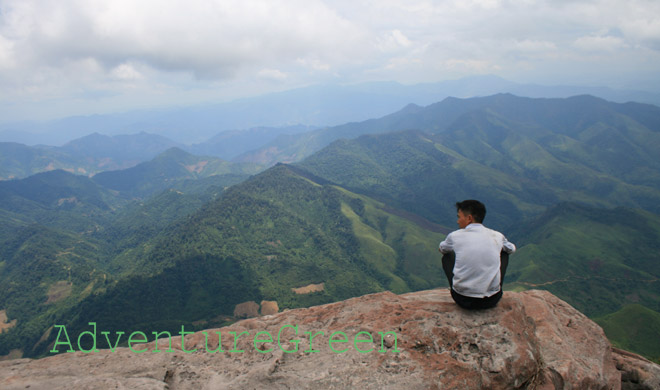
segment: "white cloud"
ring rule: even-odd
[[[12,68],[16,65],[13,52],[13,42],[12,42],[0,35],[0,69],[7,69]]]
[[[141,80],[144,78],[142,74],[131,65],[126,63],[123,63],[111,70],[112,79],[113,78],[117,80],[128,81],[132,81]]]
[[[553,52],[557,50],[557,46],[554,42],[525,39],[520,41],[515,41],[513,45],[512,50],[518,50],[522,52],[531,53],[544,53]]]
[[[285,80],[287,77],[286,73],[276,69],[262,69],[262,70],[258,72],[257,76],[262,79],[277,81]]]
[[[61,61],[91,57],[108,67],[113,68],[128,60],[139,61],[160,70],[190,72],[201,78],[229,78],[243,67],[307,56],[311,54],[322,57],[351,56],[361,52],[351,44],[359,44],[360,30],[319,1],[298,1],[276,2],[266,0],[176,1],[76,0],[39,3],[39,7],[29,7],[31,0],[8,1],[2,16],[20,21],[8,27],[26,62],[30,60],[36,65],[45,63],[56,64]]]
[[[319,71],[326,72],[331,69],[331,65],[320,60],[315,58],[297,58],[295,62],[299,65],[306,69],[309,69],[315,71]]]
[[[445,60],[444,64],[448,70],[460,69],[464,71],[466,70],[475,73],[480,74],[484,74],[496,72],[502,68],[499,65],[488,62],[490,61],[482,60],[458,59],[450,59],[446,61]]]
[[[574,46],[579,49],[589,51],[606,51],[613,52],[617,50],[625,48],[626,44],[622,38],[611,36],[587,36],[578,38],[574,43]]]
[[[550,85],[561,72],[563,82],[582,81],[585,69],[622,78],[628,69],[658,75],[653,64],[660,60],[660,1],[650,0],[529,0],[523,1],[501,0],[146,0],[0,0],[0,117],[2,104],[17,104],[24,100],[66,99],[86,91],[97,91],[99,96],[122,94],[127,87],[140,87],[145,99],[168,95],[174,103],[184,89],[191,97],[197,90],[207,98],[210,89],[231,97],[232,91],[259,90],[258,81],[263,81],[264,90],[276,85],[293,87],[328,80],[351,82],[374,79],[420,82],[491,72],[507,77],[520,75]]]

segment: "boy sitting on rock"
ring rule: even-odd
[[[502,289],[503,280],[508,263],[509,254],[515,252],[516,248],[514,244],[508,241],[504,235],[496,231],[489,229],[482,225],[486,212],[484,204],[476,200],[465,200],[456,204],[459,229],[447,235],[446,239],[440,243],[439,250],[443,255],[442,262],[444,271],[448,279],[452,297],[457,304],[466,309],[484,309],[496,306],[503,294]]]

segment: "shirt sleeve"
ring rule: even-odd
[[[453,243],[451,234],[449,234],[445,239],[445,240],[440,243],[439,248],[440,252],[444,254],[448,253],[453,251]]]
[[[508,241],[506,237],[503,237],[503,250],[508,253],[513,253],[516,251],[516,247],[513,243]]]

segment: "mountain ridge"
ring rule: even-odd
[[[604,109],[608,116],[615,112],[620,115],[633,114],[639,117],[652,128],[657,128],[660,108],[650,105],[644,105],[633,103],[624,104],[614,103],[590,96],[579,96],[565,99],[531,98],[520,97],[510,94],[498,94],[485,97],[462,99],[449,97],[418,110],[403,109],[379,118],[321,129],[297,136],[281,137],[260,149],[237,157],[235,161],[256,161],[270,166],[276,162],[298,162],[336,140],[343,138],[352,139],[362,135],[417,129],[431,134],[442,134],[459,119],[470,112],[489,110],[499,112],[511,119],[516,119],[526,125],[544,126],[552,128],[559,133],[567,131],[584,121],[588,123],[597,123]]]
[[[112,135],[142,131],[156,132],[182,143],[202,141],[221,131],[267,126],[284,126],[294,124],[318,126],[333,126],[348,122],[360,121],[385,115],[411,103],[427,105],[449,96],[456,96],[461,98],[483,96],[506,92],[529,97],[553,97],[562,98],[582,94],[589,94],[619,102],[637,101],[660,105],[660,94],[635,91],[619,91],[606,88],[594,88],[582,86],[544,86],[514,83],[492,75],[485,75],[416,85],[404,85],[393,82],[375,82],[351,85],[316,85],[223,103],[159,109],[112,114],[71,117],[40,123],[26,122],[0,125],[0,136],[2,140],[33,144],[61,144],[92,132],[100,132]],[[178,135],[183,130],[186,136]]]
[[[0,262],[0,278],[10,261],[20,262],[37,252],[40,266],[53,272],[13,278],[0,286],[0,309],[17,325],[0,335],[2,354],[12,344],[35,356],[46,353],[47,329],[55,318],[63,318],[73,331],[87,327],[86,314],[115,329],[144,326],[153,329],[203,323],[220,325],[264,299],[285,308],[315,305],[374,291],[390,290],[397,292],[425,289],[447,283],[438,264],[437,244],[454,224],[456,200],[478,197],[488,205],[487,225],[505,233],[519,245],[518,262],[512,262],[506,287],[519,290],[535,287],[549,289],[592,317],[619,311],[624,304],[639,303],[651,310],[660,310],[657,298],[657,243],[647,234],[660,234],[657,212],[659,175],[655,154],[657,108],[648,106],[612,104],[589,96],[567,100],[523,99],[509,94],[472,100],[450,99],[430,109],[409,106],[407,112],[386,118],[393,129],[407,123],[418,129],[367,135],[348,140],[338,140],[296,165],[279,164],[248,179],[246,174],[226,177],[211,168],[211,159],[173,148],[138,168],[100,175],[113,175],[127,188],[107,190],[90,178],[57,172],[49,174],[87,183],[109,207],[104,209],[84,204],[84,197],[58,196],[38,207],[33,201],[0,212],[9,221],[0,228],[0,241],[12,248]],[[66,268],[79,257],[95,259],[93,275],[67,274]],[[346,124],[342,129],[368,132],[389,130],[374,119],[366,124]],[[0,187],[26,184],[35,180],[1,182]],[[135,297],[149,297],[150,307],[139,306]],[[29,240],[18,238],[17,233],[35,231]],[[47,182],[33,188],[49,194]],[[620,110],[633,110],[640,120]],[[40,289],[28,288],[37,280]],[[30,305],[19,306],[18,297]],[[34,210],[49,211],[40,217]]]

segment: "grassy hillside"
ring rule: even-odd
[[[495,113],[485,111],[466,114],[437,136],[415,131],[363,136],[353,140],[337,141],[296,165],[313,174],[357,192],[367,194],[384,202],[418,214],[450,227],[455,219],[454,201],[474,197],[483,201],[489,209],[485,224],[506,233],[520,248],[511,261],[507,277],[507,289],[541,288],[549,290],[591,317],[617,312],[626,304],[639,303],[656,312],[660,311],[660,243],[660,218],[658,214],[658,186],[653,183],[655,163],[644,166],[647,181],[640,185],[631,175],[621,175],[609,160],[610,154],[625,153],[611,146],[608,150],[582,141],[591,127],[577,125],[565,134],[553,133],[550,129],[530,127]],[[623,161],[627,164],[645,164],[649,154],[640,153]],[[602,125],[610,132],[621,133],[620,126]],[[561,137],[564,144],[556,142]]]
[[[588,152],[598,150],[604,155],[621,158],[624,163],[621,167],[612,161],[603,163],[612,169],[625,168],[633,164],[641,167],[639,161],[648,161],[653,170],[658,168],[657,159],[653,162],[652,157],[658,155],[658,132],[660,119],[660,107],[636,103],[617,104],[590,96],[578,96],[566,99],[537,99],[523,98],[507,94],[499,94],[480,98],[463,99],[449,98],[425,107],[410,105],[398,112],[376,119],[336,126],[295,136],[280,137],[261,149],[239,157],[239,161],[251,161],[266,164],[273,164],[279,161],[291,162],[300,161],[339,139],[353,139],[363,135],[415,129],[430,134],[441,134],[461,126],[474,114],[482,115],[486,113],[505,118],[528,130],[537,130],[538,134],[557,135],[543,140],[555,143],[566,151],[569,157],[581,156],[572,152],[579,151],[570,148],[571,140],[577,140],[589,144]],[[639,179],[639,184],[644,183],[643,176],[633,172],[630,176]]]
[[[45,148],[36,148],[17,143],[5,142],[0,142],[0,180],[5,180],[25,178],[34,174],[48,170],[61,169],[69,169],[73,171],[77,170],[75,159],[66,153],[55,149]]]
[[[356,192],[364,193],[395,206],[423,216],[435,222],[452,226],[455,219],[455,211],[453,205],[457,198],[469,197],[479,187],[479,183],[468,180],[464,171],[456,168],[460,166],[471,166],[478,170],[482,170],[490,176],[499,178],[489,190],[496,186],[498,192],[502,193],[525,190],[514,179],[504,174],[473,163],[450,151],[438,146],[425,134],[415,131],[411,131],[375,136],[366,136],[350,141],[338,141],[297,165],[316,175],[336,183]],[[494,218],[499,223],[507,217],[506,212],[512,217],[519,216],[519,211],[511,203],[499,208],[499,214]]]
[[[93,297],[118,284],[120,278],[113,275],[115,270],[110,267],[112,259],[119,254],[126,255],[133,248],[160,234],[163,229],[177,220],[197,211],[203,204],[218,197],[231,182],[243,181],[244,175],[210,176],[191,182],[182,179],[172,184],[186,188],[169,190],[142,202],[130,202],[115,191],[107,190],[85,176],[78,176],[62,171],[52,171],[35,175],[25,179],[0,182],[0,215],[3,219],[0,229],[0,310],[5,312],[9,321],[15,321],[15,326],[0,334],[0,355],[8,353],[10,349],[20,349],[27,355],[33,356],[42,352],[47,345],[42,342],[49,335],[48,330],[65,312],[69,313],[85,299]]]
[[[170,224],[163,224],[170,203],[176,205],[189,198],[172,190],[131,210],[143,216],[131,218],[132,212],[116,219],[113,231],[125,237],[112,240],[119,245],[120,253],[99,261],[108,276],[92,293],[64,310],[49,313],[48,320],[66,324],[72,332],[86,328],[88,322],[94,321],[107,330],[179,330],[181,325],[208,324],[232,317],[235,305],[247,301],[276,300],[281,308],[292,308],[330,302],[386,289],[401,293],[445,284],[436,247],[447,230],[417,216],[387,208],[384,204],[327,183],[318,183],[310,176],[284,165],[280,165],[228,189],[222,196],[203,205],[200,210],[180,219],[172,218]],[[39,317],[33,323],[36,330],[21,345],[29,356],[46,353],[47,341],[32,349],[38,338],[52,324]],[[311,285],[323,285],[320,291],[301,294],[293,290]],[[147,228],[152,220],[156,228]]]
[[[309,133],[308,141],[292,144],[287,158],[297,160],[322,146],[328,146],[295,165],[279,164],[246,180],[258,167],[233,164],[172,149],[149,161],[127,170],[97,174],[93,180],[57,171],[17,181],[0,182],[0,300],[10,320],[18,320],[15,327],[0,335],[0,354],[19,347],[29,356],[43,355],[54,336],[47,329],[55,323],[66,324],[73,334],[95,320],[104,330],[143,331],[215,326],[231,319],[237,303],[275,299],[281,308],[309,306],[382,290],[402,292],[446,285],[436,245],[455,224],[455,201],[475,197],[487,205],[486,225],[504,232],[520,249],[511,259],[505,287],[511,289],[546,288],[591,317],[606,319],[615,328],[630,305],[650,318],[660,310],[660,165],[658,141],[660,108],[635,104],[613,104],[587,96],[568,99],[521,99],[507,94],[477,99],[449,99],[428,107],[411,106],[385,118]],[[608,333],[614,342],[653,357],[654,350],[637,349],[653,326],[623,338],[617,330]],[[274,157],[283,150],[261,151]]]
[[[0,181],[0,208],[10,220],[26,223],[36,223],[46,226],[58,228],[76,232],[89,232],[97,230],[100,226],[108,221],[113,211],[126,204],[126,200],[107,190],[96,185],[91,179],[59,170],[39,174],[20,180]]]
[[[660,244],[657,239],[660,235],[660,216],[640,210],[623,208],[601,209],[575,204],[560,204],[532,222],[521,226],[520,231],[511,233],[518,241],[519,249],[510,265],[507,276],[508,288],[539,288],[546,289],[570,303],[590,317],[597,317],[617,311],[623,306],[630,303],[639,303],[656,311],[660,311]]]
[[[11,237],[0,242],[0,310],[5,310],[9,320],[17,320],[16,326],[0,334],[0,355],[6,354],[13,349],[23,349],[29,356],[33,347],[61,313],[68,310],[97,288],[105,283],[107,276],[103,270],[100,257],[103,252],[103,245],[98,241],[75,234],[47,228],[37,225],[30,225],[17,230]]]
[[[89,176],[102,171],[124,169],[150,159],[170,148],[179,145],[165,137],[144,133],[110,137],[96,133],[74,140],[60,147],[42,146],[28,146],[21,144],[4,142],[0,144],[0,180],[17,179],[24,178],[39,173],[58,169],[81,175]]]
[[[485,110],[470,112],[458,118],[442,134],[432,135],[413,130],[387,134],[363,136],[356,139],[337,141],[298,164],[314,174],[358,192],[363,192],[443,224],[453,221],[451,206],[457,199],[478,198],[489,204],[494,212],[488,220],[496,227],[506,227],[521,219],[538,215],[547,207],[560,202],[580,202],[602,207],[633,205],[660,213],[660,186],[655,183],[660,176],[660,154],[647,146],[660,137],[660,132],[648,129],[640,123],[619,126],[619,116],[603,125],[602,133],[611,133],[616,142],[604,149],[603,145],[593,145],[594,140],[585,135],[593,126],[585,125],[576,130],[565,129],[571,136],[531,123],[525,123]],[[632,145],[631,138],[621,134],[638,129],[648,140],[637,139],[634,144],[636,149],[630,152],[625,145]]]
[[[353,251],[361,246],[354,233],[354,228],[360,230],[364,224],[373,225],[387,236],[387,229],[404,230],[404,226],[411,229],[414,224],[384,211],[381,204],[351,193],[331,185],[322,185],[298,174],[286,166],[279,165],[239,185],[232,187],[218,200],[208,203],[197,213],[185,220],[171,226],[152,242],[141,245],[142,255],[138,255],[138,260],[125,265],[134,272],[153,273],[169,265],[176,256],[194,253],[239,257],[243,255],[247,263],[262,273],[267,269],[280,273],[279,282],[286,280],[282,288],[264,279],[264,284],[281,292],[263,292],[267,295],[284,294],[293,300],[295,296],[287,292],[290,288],[317,282],[320,264],[343,274],[360,264],[366,268],[370,267],[364,258]],[[376,282],[367,278],[364,283],[355,283],[354,288],[362,290],[361,285],[369,286]],[[403,238],[388,237],[392,245]],[[345,283],[354,283],[352,275]],[[442,235],[434,235],[434,241]],[[289,274],[291,279],[282,279]],[[373,275],[379,279],[384,275]],[[303,277],[308,271],[313,273]]]
[[[251,151],[257,149],[274,140],[279,136],[284,135],[290,135],[304,133],[316,129],[310,126],[296,125],[297,126],[275,127],[258,127],[245,130],[233,130],[220,132],[211,138],[203,142],[192,145],[185,150],[197,155],[205,155],[218,157],[227,160],[231,160],[240,155]]]
[[[660,338],[657,337],[660,333],[660,313],[649,309],[639,304],[631,304],[623,307],[621,310],[596,319],[595,320],[604,330],[606,334],[616,347],[630,351],[634,351],[655,361],[660,364]]]
[[[118,191],[127,196],[143,198],[153,195],[169,188],[175,188],[189,184],[191,180],[202,178],[215,177],[224,186],[230,186],[246,179],[249,174],[253,174],[261,170],[259,166],[252,164],[242,164],[230,163],[217,158],[192,155],[178,148],[172,148],[149,161],[141,163],[134,167],[125,170],[101,172],[92,178],[95,182],[106,188]]]
[[[108,261],[118,255],[125,257],[130,257],[133,249],[158,235],[164,229],[178,220],[196,212],[207,202],[220,196],[225,188],[215,185],[211,179],[218,178],[214,176],[207,179],[193,182],[184,192],[174,189],[164,191],[144,201],[137,201],[129,204],[116,212],[113,219],[91,236],[107,244],[105,257]],[[199,192],[195,191],[201,189],[202,183],[207,184],[206,190]],[[110,267],[108,271],[113,272],[117,270]]]

